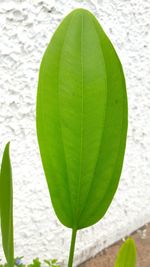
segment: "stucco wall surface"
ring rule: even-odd
[[[129,102],[129,122],[128,139],[124,166],[118,191],[105,217],[98,224],[78,232],[75,260],[77,264],[94,255],[101,250],[146,223],[150,221],[150,20],[150,1],[146,0],[110,0],[88,0],[84,1],[64,0],[31,1],[27,0],[9,1],[0,0],[0,154],[1,156],[6,142],[11,140],[11,156],[13,169],[14,189],[14,215],[15,237],[15,256],[25,256],[25,262],[29,262],[33,257],[48,258],[56,257],[66,265],[68,254],[71,231],[60,224],[56,217],[52,208],[40,159],[36,135],[35,118],[35,108],[38,74],[41,58],[52,35],[62,18],[74,8],[84,7],[92,11],[96,16],[113,43],[123,64],[126,79]],[[0,245],[0,258],[4,256]]]

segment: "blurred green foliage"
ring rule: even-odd
[[[15,258],[14,262],[14,266],[19,267],[17,266],[22,267],[43,267],[41,266],[50,267],[61,267],[58,263],[57,259],[53,259],[49,260],[50,259],[45,259],[44,261],[40,261],[40,259],[38,258],[33,259],[32,263],[28,264],[29,265],[24,264],[22,259],[24,258],[22,257],[18,257],[16,258]],[[8,264],[7,263],[3,264],[1,262],[0,267],[8,267]]]

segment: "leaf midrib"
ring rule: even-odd
[[[78,182],[77,198],[76,215],[76,220],[78,219],[79,207],[80,201],[81,183],[82,171],[83,163],[82,165],[83,157],[83,135],[84,129],[83,125],[84,109],[84,64],[83,53],[84,49],[83,44],[84,36],[83,38],[84,26],[84,14],[82,14],[81,19],[81,33],[80,40],[81,54],[80,58],[81,66],[81,102],[82,100],[81,107],[81,124],[80,147],[80,170]],[[77,224],[77,220],[76,223]],[[77,225],[75,226],[77,227]]]

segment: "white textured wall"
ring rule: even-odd
[[[124,167],[118,191],[112,204],[104,219],[96,225],[81,231],[77,237],[76,264],[92,256],[100,250],[122,237],[128,234],[150,220],[150,20],[150,0],[140,0],[110,0],[95,0],[79,1],[71,0],[41,1],[17,0],[12,1],[0,0],[0,149],[1,155],[6,141],[11,140],[11,153],[14,183],[14,204],[15,248],[16,255],[24,255],[27,262],[37,256],[44,258],[56,257],[65,262],[68,255],[69,243],[71,232],[60,224],[56,218],[52,209],[39,155],[35,126],[35,108],[38,72],[41,58],[52,34],[63,17],[74,8],[83,6],[94,12],[114,44],[123,64],[126,78],[129,101],[129,123],[128,140]],[[0,258],[4,254],[0,246]]]

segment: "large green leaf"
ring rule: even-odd
[[[125,83],[122,67],[117,55],[110,41],[93,15],[89,12],[83,9],[77,9],[68,15],[62,22],[52,38],[44,55],[40,68],[37,101],[37,133],[41,156],[46,177],[53,205],[56,213],[60,221],[66,226],[75,229],[79,229],[90,226],[102,218],[109,206],[116,191],[122,167],[125,148],[127,128],[127,101]]]
[[[14,260],[14,254],[13,233],[13,202],[12,181],[12,176],[10,159],[9,154],[9,143],[8,143],[5,148],[2,160],[0,176],[0,218],[1,222],[2,242],[4,251],[7,262],[9,267],[11,267],[15,264],[13,264]]]
[[[119,251],[119,253],[118,253],[115,265],[115,267],[136,267],[136,248],[135,243],[133,239],[129,238],[130,239],[127,239],[125,243],[124,243]]]

